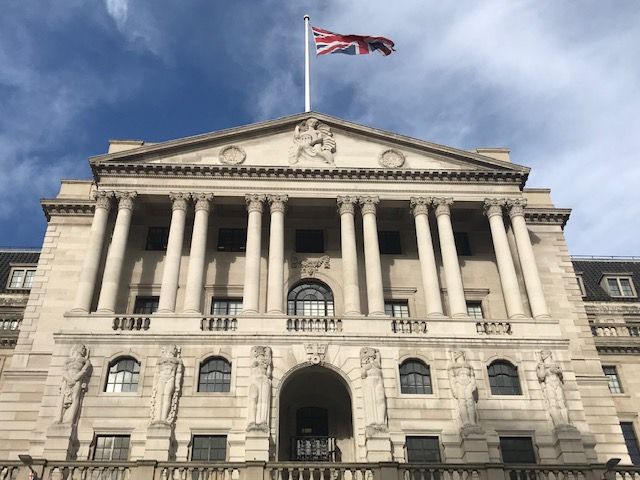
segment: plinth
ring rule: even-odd
[[[47,429],[45,447],[43,454],[44,458],[51,460],[60,460],[65,461],[74,459],[74,451],[78,451],[75,445],[77,442],[75,427],[69,424],[58,423],[54,423]]]
[[[172,432],[172,428],[170,424],[165,422],[154,422],[147,427],[147,432],[144,455],[144,460],[169,461],[169,457],[171,448]]]
[[[263,429],[256,428],[248,430],[246,433],[245,450],[245,461],[261,461],[265,462],[269,460],[269,433],[268,429]]]
[[[460,431],[461,440],[460,445],[460,449],[462,453],[462,459],[464,463],[488,463],[490,460],[488,444],[486,435],[483,429],[479,425],[469,424],[463,426]]]
[[[587,458],[581,433],[578,429],[571,425],[562,425],[554,428],[553,433],[553,446],[554,446],[558,463],[572,464],[587,463]]]
[[[386,428],[375,426],[369,426],[366,430],[366,436],[365,445],[367,453],[367,461],[372,462],[388,462],[392,460],[392,455],[390,435]]]

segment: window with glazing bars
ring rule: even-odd
[[[192,448],[191,461],[198,461],[207,462],[214,461],[220,461],[224,462],[226,459],[226,455],[227,437],[223,435],[194,435],[192,441]]]
[[[246,239],[247,233],[246,228],[220,228],[218,232],[218,239],[217,250],[227,252],[244,252],[246,248]]]
[[[32,287],[33,279],[35,275],[35,269],[18,268],[14,268],[11,272],[10,280],[7,288],[14,289],[28,289]]]
[[[116,360],[110,364],[107,380],[105,387],[105,392],[136,392],[138,386],[139,380],[140,364],[134,359],[130,357],[124,357]]]
[[[506,361],[499,360],[491,363],[488,369],[489,380],[492,394],[497,395],[522,395],[519,379],[517,367]]]
[[[508,464],[532,464],[536,463],[536,458],[532,440],[532,437],[521,437],[517,436],[511,437],[501,437],[499,439],[503,463]]]
[[[135,298],[134,310],[133,314],[151,314],[156,312],[158,308],[159,302],[159,296],[139,296]]]
[[[305,282],[294,287],[288,294],[288,315],[297,316],[319,317],[320,316],[334,316],[334,304],[333,295],[330,289],[325,285],[318,282]]]
[[[432,386],[429,366],[418,360],[410,359],[402,363],[399,368],[400,376],[401,394],[432,394]]]
[[[613,297],[635,297],[635,295],[631,280],[630,278],[624,277],[610,277],[606,279],[609,294]]]
[[[625,442],[632,464],[636,465],[640,465],[640,448],[634,427],[633,422],[621,422],[620,424]]]
[[[481,302],[467,301],[466,303],[467,309],[467,313],[471,319],[472,318],[480,319],[484,318],[482,308]]]
[[[231,364],[222,358],[215,357],[207,360],[200,366],[199,377],[198,392],[230,392],[231,372]]]
[[[407,318],[411,315],[409,315],[408,301],[385,301],[385,314],[392,317],[399,318]]]
[[[609,389],[611,393],[618,394],[623,393],[623,391],[617,370],[615,366],[603,366],[603,374],[607,377]]]
[[[211,315],[239,315],[242,310],[242,299],[214,299],[211,306]]]
[[[406,436],[406,454],[407,462],[418,463],[440,463],[441,461],[439,442],[438,436]]]
[[[94,460],[109,461],[127,461],[129,454],[130,435],[97,435],[95,439],[95,447],[93,457]]]

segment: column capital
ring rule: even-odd
[[[172,192],[168,194],[172,202],[172,211],[181,210],[186,211],[189,199],[192,196],[188,193],[176,192]]]
[[[280,212],[284,214],[286,211],[286,204],[288,200],[288,195],[274,195],[269,194],[266,197],[270,205],[270,212],[272,213],[276,212]]]
[[[263,212],[263,204],[266,199],[266,195],[262,194],[246,194],[245,199],[247,207],[247,211],[250,213],[254,211],[261,213]]]
[[[130,191],[132,192],[115,192],[115,196],[118,200],[118,209],[120,210],[124,209],[133,210],[134,200],[137,196],[137,192]]]
[[[355,210],[355,206],[358,202],[358,198],[354,196],[343,195],[345,196],[337,196],[338,213],[341,215],[345,213],[349,213],[353,214]]]
[[[432,203],[435,208],[435,213],[436,217],[441,215],[445,215],[450,216],[450,207],[453,203],[453,198],[449,197],[432,197]]]
[[[427,215],[429,210],[429,206],[433,203],[431,197],[410,197],[410,207],[414,217],[423,214]]]
[[[95,207],[104,209],[109,210],[111,207],[111,200],[114,196],[114,191],[93,191],[92,197],[96,203]]]
[[[484,212],[487,217],[490,218],[494,216],[503,216],[503,208],[506,204],[506,200],[502,199],[494,198],[486,198],[484,201]]]
[[[362,196],[358,197],[358,201],[361,207],[361,211],[362,215],[371,214],[376,214],[376,207],[379,202],[379,197],[375,196]]]
[[[508,199],[505,204],[507,205],[510,218],[513,218],[517,216],[524,216],[524,209],[527,204],[527,200],[524,198],[516,198],[512,199]]]
[[[189,194],[191,198],[195,203],[195,211],[204,210],[209,211],[211,202],[215,196],[211,193],[197,192]]]

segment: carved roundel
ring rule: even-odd
[[[379,157],[379,162],[381,166],[388,168],[399,168],[403,166],[405,162],[405,157],[403,153],[397,150],[393,149],[389,149],[382,152]]]
[[[219,159],[221,163],[234,165],[241,164],[245,161],[246,157],[246,153],[241,147],[234,145],[223,147],[219,154]]]

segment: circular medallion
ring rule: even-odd
[[[246,158],[246,153],[241,147],[234,145],[223,147],[219,154],[219,158],[220,162],[226,164],[235,165],[240,164],[244,162]]]
[[[379,161],[380,165],[387,168],[399,168],[403,166],[405,161],[405,157],[403,153],[397,150],[393,149],[389,149],[384,151],[380,154]]]

